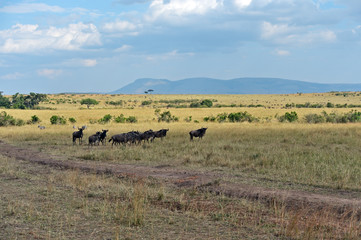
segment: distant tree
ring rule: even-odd
[[[151,93],[155,90],[152,89],[147,90],[148,93]]]
[[[148,94],[148,91],[144,91],[145,94]]]
[[[13,95],[12,94],[11,104],[11,108],[18,109],[32,109],[42,101],[44,101],[47,97],[47,95],[45,94],[39,94],[31,92],[29,95],[25,95],[17,93]]]
[[[206,107],[212,107],[213,103],[211,100],[207,99],[204,100],[199,104]]]
[[[9,108],[10,108],[11,104],[10,100],[2,95],[2,91],[0,91],[0,107]]]
[[[82,104],[80,105],[87,105],[88,110],[89,109],[91,105],[96,105],[100,103],[94,99],[88,98],[86,99],[82,99],[80,103]]]

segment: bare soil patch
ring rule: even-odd
[[[303,191],[272,189],[227,181],[223,174],[219,173],[193,171],[177,169],[167,165],[162,165],[154,167],[126,164],[116,164],[88,162],[66,159],[62,160],[58,160],[41,152],[29,149],[13,146],[0,140],[0,154],[16,159],[49,166],[62,169],[71,169],[100,174],[107,174],[116,176],[120,178],[154,178],[167,184],[181,188],[193,188],[202,191],[207,191],[232,197],[249,199],[269,203],[275,202],[283,204],[286,208],[295,210],[302,209],[307,209],[321,211],[323,210],[332,211],[343,216],[348,215],[361,219],[361,200],[357,198],[359,192],[343,192],[344,196],[333,194],[320,194]]]

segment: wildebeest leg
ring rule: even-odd
[[[193,136],[190,132],[190,140],[193,141]]]

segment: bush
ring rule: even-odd
[[[186,122],[191,122],[192,120],[192,116],[189,116],[184,119]]]
[[[206,122],[210,121],[211,122],[215,122],[217,118],[213,116],[206,116],[208,117],[204,117],[203,120]]]
[[[31,119],[27,121],[27,124],[35,124],[41,122],[41,121],[37,115],[33,115],[32,117],[31,115]]]
[[[13,116],[9,115],[4,111],[3,110],[0,114],[0,126],[8,126],[10,125],[15,126],[15,125],[19,126],[20,125],[24,125],[20,123],[24,121],[21,120],[21,121],[19,119],[15,119]]]
[[[130,117],[126,118],[126,121],[129,123],[136,123],[137,121],[136,117],[134,116],[128,116]]]
[[[72,117],[71,116],[68,120],[70,121],[68,122],[75,123],[76,123],[76,119]]]
[[[123,101],[121,100],[117,101],[106,101],[106,104],[117,106],[119,106],[123,105]]]
[[[307,123],[322,123],[326,122],[326,120],[324,116],[317,114],[307,114],[306,116],[305,114],[305,119]]]
[[[230,113],[227,117],[230,122],[243,122],[247,121],[248,122],[252,122],[258,119],[256,118],[250,114],[245,111],[245,112]]]
[[[175,122],[179,121],[179,118],[173,115],[171,115],[170,111],[165,111],[162,113],[160,113],[160,112],[156,110],[156,114],[158,118],[158,122]]]
[[[297,120],[298,118],[298,117],[297,113],[293,111],[294,112],[288,113],[290,112],[286,112],[283,116],[281,116],[277,119],[281,122],[293,122]]]
[[[31,121],[33,124],[38,123],[40,122],[40,118],[36,115],[32,115],[34,116],[31,116]]]
[[[140,104],[144,106],[149,105],[153,102],[151,101],[146,101],[148,100],[144,101]]]
[[[213,103],[211,100],[207,99],[203,100],[200,104],[201,106],[208,107],[212,107]]]
[[[202,105],[198,102],[194,102],[190,104],[190,108],[198,108]]]
[[[53,115],[50,119],[50,123],[53,124],[58,124],[62,125],[66,124],[67,121],[66,120],[63,116]]]
[[[227,120],[228,114],[226,113],[221,113],[217,115],[216,120],[221,123],[221,122],[225,122]]]
[[[130,116],[127,118],[123,116],[125,115],[121,114],[120,115],[114,118],[114,121],[117,123],[124,123],[126,122],[131,123],[135,123],[137,122],[137,118],[134,116]]]
[[[103,115],[105,116],[97,121],[102,124],[109,123],[112,118],[113,117],[109,114],[105,115]]]
[[[126,119],[123,114],[118,115],[120,116],[115,117],[114,121],[117,123],[125,123],[126,121]]]

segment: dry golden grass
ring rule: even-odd
[[[306,114],[336,111],[340,113],[350,112],[349,108],[328,108],[320,109],[302,108],[284,109],[285,103],[361,104],[361,98],[358,94],[337,96],[333,93],[319,94],[261,95],[60,95],[49,95],[50,102],[40,106],[55,108],[51,110],[5,110],[8,114],[26,121],[36,114],[47,129],[39,130],[37,124],[18,127],[0,127],[0,138],[13,144],[69,159],[88,162],[128,163],[154,166],[165,165],[181,169],[195,169],[199,171],[212,171],[238,177],[231,181],[264,187],[311,191],[318,191],[339,196],[349,193],[360,198],[361,175],[360,158],[361,132],[360,123],[346,124],[305,124],[303,118]],[[51,239],[88,238],[97,234],[116,239],[152,238],[209,239],[253,239],[257,238],[270,239],[359,239],[361,223],[356,217],[337,216],[327,212],[313,212],[309,209],[289,211],[279,202],[268,205],[188,190],[172,189],[147,180],[141,182],[94,175],[71,171],[50,170],[46,168],[21,164],[0,156],[0,173],[1,187],[6,190],[0,203],[1,219],[6,219],[5,225],[0,225],[0,237],[33,239],[38,237]],[[93,147],[72,145],[71,135],[74,130],[73,126],[87,125],[84,140],[90,135],[102,129],[109,129],[109,135],[135,130],[144,131],[150,129],[170,128],[168,135],[162,142],[158,139],[152,144],[122,147],[101,146]],[[261,104],[265,106],[260,108],[229,107],[217,108],[168,108],[154,101],[165,100],[217,99],[216,104]],[[260,122],[246,123],[228,123],[204,122],[203,117],[240,111],[246,111],[259,118]],[[90,124],[91,119],[95,122],[107,114],[114,116],[136,116],[138,123],[124,123]],[[179,118],[179,122],[169,123],[157,122],[155,108],[170,112]],[[188,131],[202,127],[209,127],[203,141],[189,142]],[[301,119],[295,123],[281,123],[274,117],[295,110]],[[78,120],[75,124],[51,125],[49,120],[52,115],[58,115]],[[78,102],[85,98],[95,98],[101,103],[88,109]],[[116,107],[105,104],[105,101],[124,101],[125,105]],[[142,106],[141,102],[149,99],[153,101],[152,105]],[[69,99],[68,103],[56,103],[57,99]],[[12,226],[17,226],[18,233],[11,232]],[[186,122],[184,118],[192,116],[192,122]],[[98,225],[95,233],[89,225]],[[35,229],[31,232],[27,231],[30,225]]]

